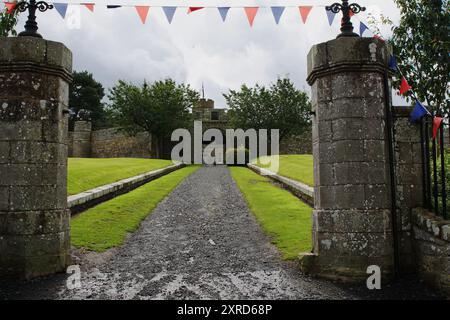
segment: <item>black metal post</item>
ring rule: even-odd
[[[448,215],[447,213],[446,198],[447,197],[446,192],[446,176],[445,157],[444,136],[444,125],[442,122],[440,129],[440,141],[439,145],[440,145],[441,167],[441,176],[442,198],[442,215],[444,219],[447,219]]]
[[[38,26],[36,19],[36,10],[39,10],[40,12],[44,12],[50,9],[53,9],[53,5],[47,3],[43,1],[30,0],[29,2],[19,2],[16,9],[20,12],[24,12],[28,9],[28,18],[25,24],[25,31],[21,32],[18,36],[27,36],[41,38],[43,37],[38,33],[37,34]]]
[[[432,148],[433,168],[433,187],[434,207],[434,212],[439,215],[438,192],[437,170],[437,160],[436,143],[436,139],[432,139]]]
[[[353,25],[351,19],[350,12],[356,14],[367,9],[362,7],[358,4],[354,3],[350,4],[348,0],[343,0],[341,4],[335,3],[330,6],[326,6],[326,11],[331,11],[336,14],[341,11],[343,15],[341,26],[341,34],[338,35],[337,38],[344,37],[359,37],[359,35],[353,32]]]
[[[428,118],[427,115],[424,119],[425,127],[425,160],[426,169],[427,177],[426,175],[427,182],[426,180],[427,188],[427,197],[426,208],[430,210],[432,209],[431,182],[431,173],[430,156],[429,133]]]
[[[421,144],[422,164],[422,173],[423,171],[422,177],[422,181],[423,201],[424,205],[426,208],[428,202],[427,197],[427,182],[426,184],[428,172],[427,171],[426,160],[427,155],[425,147],[425,143],[427,143],[424,136],[425,124],[424,126],[425,118],[425,117],[420,120],[420,134]]]

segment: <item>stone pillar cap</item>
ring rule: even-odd
[[[70,81],[72,76],[72,53],[64,44],[34,37],[5,37],[0,39],[0,71],[33,71],[60,76],[66,80]]]
[[[343,37],[315,45],[312,47],[308,55],[308,61],[307,66],[308,74],[307,81],[311,86],[315,80],[328,74],[345,71],[360,71],[364,70],[384,73],[388,68],[388,64],[390,53],[390,47],[384,41],[374,38]]]

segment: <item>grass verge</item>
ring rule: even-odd
[[[139,226],[141,221],[155,208],[160,201],[164,198],[184,179],[199,168],[195,166],[189,166],[152,181],[128,193],[101,204],[82,213],[73,218],[71,222],[71,238],[72,244],[76,247],[81,247],[98,252],[103,252],[113,247],[123,244],[126,237],[127,233],[135,231]]]
[[[311,249],[311,232],[312,226],[311,217],[312,209],[297,198],[287,191],[273,185],[268,178],[260,176],[249,169],[241,167],[230,167],[231,173],[239,188],[245,197],[250,209],[256,217],[258,221],[266,232],[272,237],[272,241],[278,248],[281,252],[284,259],[289,260],[296,259],[301,252],[309,252]]]
[[[314,186],[313,161],[313,155],[279,155],[280,162],[278,174],[294,180],[299,181],[306,184],[310,186]],[[265,165],[256,160],[255,159],[252,163],[262,168],[268,168],[270,165]],[[266,157],[260,157],[261,160],[269,161],[274,156],[268,156]]]
[[[123,158],[110,158],[106,159],[100,158],[68,158],[68,195],[74,195],[93,188],[111,183],[134,176],[150,171],[156,170],[168,166],[172,164],[171,160],[149,159]]]

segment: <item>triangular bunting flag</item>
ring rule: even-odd
[[[375,33],[374,38],[379,40],[383,42],[385,42],[385,40],[380,36],[376,34]]]
[[[326,11],[327,13],[328,20],[330,27],[333,23],[334,19],[336,15],[337,14],[331,11],[332,10],[328,11],[328,10]]]
[[[224,23],[227,17],[227,15],[230,9],[230,7],[218,7],[219,12]]]
[[[93,3],[82,3],[82,5],[83,5],[87,8],[92,12],[94,12],[94,8],[95,4]]]
[[[368,28],[364,23],[360,22],[360,36],[362,37],[365,31],[369,29]]]
[[[400,89],[400,94],[402,95],[409,91],[411,88],[411,87],[408,83],[406,79],[403,77],[402,77]]]
[[[272,13],[274,17],[276,24],[278,25],[282,15],[285,9],[285,7],[275,6],[273,7],[271,7]]]
[[[437,117],[436,115],[433,120],[433,126],[432,139],[434,140],[436,137],[439,129],[443,122],[443,118],[441,117]]]
[[[245,7],[245,12],[247,16],[250,25],[252,28],[254,20],[259,9],[259,7]]]
[[[169,23],[170,25],[172,21],[177,8],[178,7],[170,6],[166,6],[162,7],[163,10]]]
[[[8,15],[9,14],[13,13],[16,8],[17,4],[15,3],[9,2],[5,2],[5,5],[8,10],[7,11]]]
[[[300,6],[299,9],[302,20],[304,24],[305,24],[310,13],[313,7],[311,6]]]
[[[427,114],[429,114],[428,110],[418,101],[417,100],[414,108],[410,115],[410,121],[412,122],[416,122],[421,119],[421,118]]]
[[[349,16],[350,18],[354,16],[356,14],[351,10],[349,10]]]
[[[189,14],[196,11],[203,9],[205,8],[203,7],[189,7],[188,10],[188,14]]]
[[[60,15],[64,20],[67,10],[68,4],[66,3],[53,3],[53,5],[56,10]]]
[[[390,70],[391,69],[393,71],[397,71],[398,69],[397,60],[396,62],[396,57],[393,55],[390,56],[389,65],[388,64]]]
[[[143,24],[145,24],[148,14],[150,7],[148,6],[135,6],[135,8]]]

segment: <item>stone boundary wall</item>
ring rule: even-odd
[[[413,210],[412,216],[413,230],[413,248],[414,248],[417,271],[421,278],[428,284],[436,288],[445,294],[450,297],[450,221],[443,219],[420,208]]]
[[[151,135],[145,132],[139,133],[135,136],[130,136],[116,128],[110,128],[108,129],[104,129],[92,131],[89,134],[90,137],[88,141],[84,140],[83,143],[83,148],[80,147],[80,141],[78,138],[81,132],[69,132],[68,141],[69,157],[81,157],[104,158],[124,157],[145,158],[151,158]],[[86,131],[81,133],[86,136]]]
[[[305,132],[300,135],[292,137],[284,141],[280,141],[280,154],[284,155],[295,154],[312,154],[312,146],[313,148],[312,139],[312,128],[308,128]]]
[[[68,207],[73,215],[96,205],[133,190],[151,181],[161,177],[179,169],[183,168],[186,164],[179,163],[163,168],[125,179],[106,185],[102,186],[74,195],[68,197]]]

